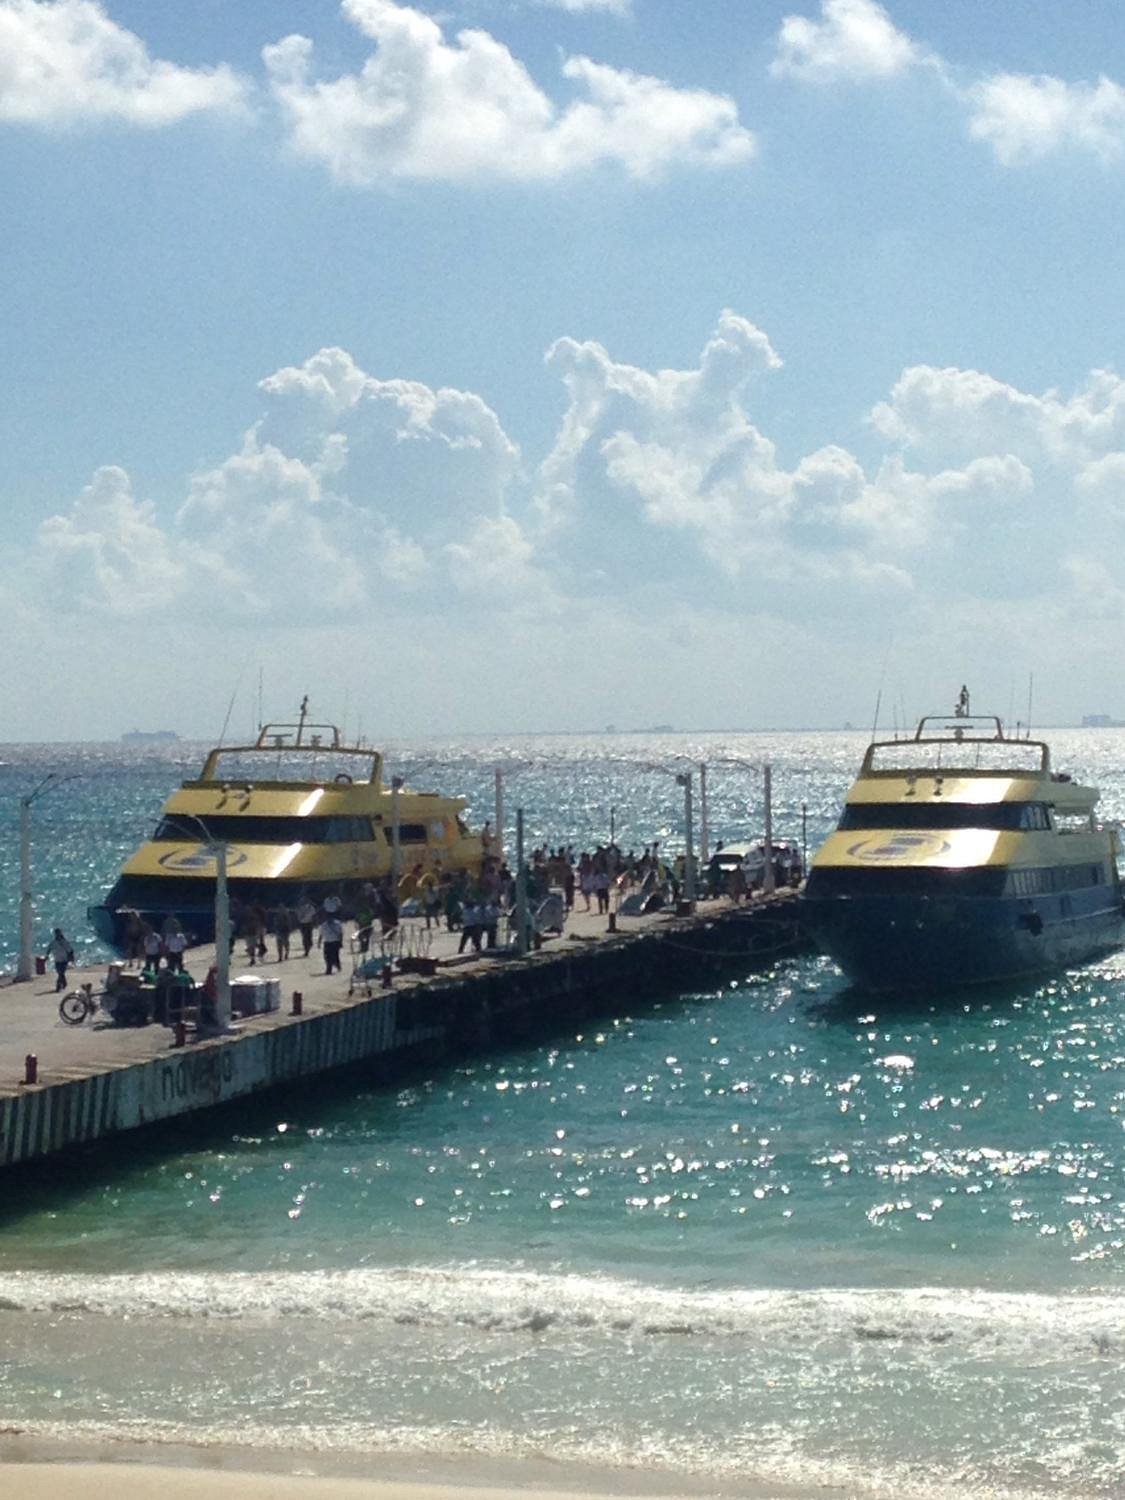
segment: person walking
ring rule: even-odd
[[[333,913],[325,916],[320,925],[320,933],[326,968],[325,973],[329,975],[341,971],[340,955],[344,932],[343,924],[337,915]]]
[[[287,961],[289,957],[291,932],[293,925],[293,913],[283,901],[275,910],[272,915],[272,928],[276,946],[278,963]]]
[[[75,961],[73,948],[65,936],[61,928],[56,927],[53,932],[53,936],[48,944],[45,957],[53,963],[56,974],[55,993],[65,990],[67,967]]]
[[[296,918],[303,946],[303,956],[308,958],[313,946],[313,931],[317,915],[317,907],[307,893],[303,893],[296,909]]]

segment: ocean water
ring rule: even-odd
[[[32,1432],[322,1451],[570,1459],[624,1468],[657,1465],[693,1486],[754,1480],[824,1486],[845,1495],[1121,1496],[1125,1466],[1125,958],[1037,983],[922,1002],[857,996],[828,961],[811,955],[693,992],[622,994],[614,1013],[539,1042],[419,1074],[399,1087],[322,1084],[121,1145],[0,1197],[0,1427]],[[468,793],[477,822],[490,815],[492,765],[509,763],[508,810],[523,801],[531,837],[592,842],[614,822],[624,844],[681,839],[679,793],[650,763],[728,756],[774,765],[777,836],[800,839],[803,802],[810,847],[829,829],[863,746],[854,734],[566,738],[393,746],[410,779]],[[10,964],[15,933],[15,802],[49,772],[76,776],[34,804],[37,909],[70,933],[155,818],[166,791],[199,763],[193,746],[135,753],[92,747],[2,749],[4,935]],[[1125,734],[1087,731],[1054,734],[1056,764],[1102,786],[1105,817],[1125,814]],[[712,837],[742,838],[760,830],[760,778],[750,770],[711,767]]]

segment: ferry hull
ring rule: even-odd
[[[906,895],[837,895],[801,898],[801,919],[806,930],[857,986],[875,992],[938,990],[1018,979],[1084,963],[1125,944],[1125,918],[1120,901],[1108,898],[1105,886],[1040,900],[992,898],[963,899]]]
[[[197,880],[198,891],[173,891],[173,882],[169,882],[168,896],[153,895],[151,891],[142,896],[130,890],[127,877],[123,877],[100,905],[87,907],[87,918],[99,939],[108,947],[123,956],[127,953],[126,924],[133,910],[159,933],[169,916],[178,920],[192,947],[215,940],[214,882]],[[359,882],[322,881],[297,882],[229,882],[229,898],[235,911],[241,906],[260,904],[268,911],[283,903],[293,909],[305,895],[318,904],[330,894],[342,895],[346,900],[359,891]]]

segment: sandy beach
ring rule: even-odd
[[[247,1472],[236,1473],[155,1465],[34,1463],[0,1466],[0,1489],[14,1500],[58,1500],[62,1496],[85,1500],[216,1500],[456,1500],[467,1495],[473,1500],[512,1500],[529,1494],[551,1496],[553,1500],[591,1500],[574,1492],[423,1484],[338,1477],[318,1477]]]
[[[118,1441],[65,1440],[26,1433],[0,1433],[0,1494],[7,1500],[221,1500],[524,1500],[530,1496],[549,1500],[815,1500],[829,1490],[741,1480],[724,1482],[647,1467],[613,1468],[558,1462],[547,1457],[509,1460],[472,1455],[316,1454],[294,1451]]]

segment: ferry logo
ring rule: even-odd
[[[212,853],[201,850],[174,850],[160,857],[158,863],[166,869],[177,872],[196,873],[213,870],[215,863],[215,857]],[[228,871],[233,867],[245,862],[247,857],[244,853],[234,849],[227,849],[227,865]]]
[[[848,855],[856,859],[869,862],[891,862],[921,857],[936,857],[948,852],[951,846],[948,841],[935,834],[925,833],[895,833],[883,838],[871,838],[862,840],[847,848]]]

